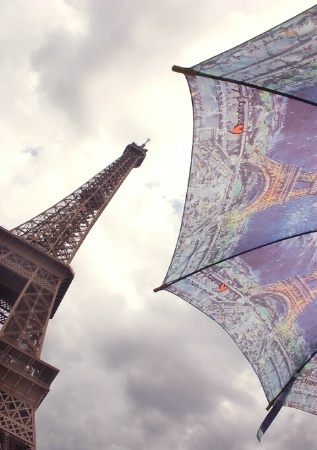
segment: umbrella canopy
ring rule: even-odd
[[[317,10],[315,6],[283,24],[237,47],[186,70],[175,65],[174,70],[186,74],[192,100],[194,123],[192,154],[187,194],[179,237],[171,263],[163,284],[156,290],[164,289],[179,296],[209,316],[228,332],[252,365],[262,385],[270,406],[274,405],[258,432],[259,440],[283,404],[317,414],[317,236],[316,232],[317,208]]]

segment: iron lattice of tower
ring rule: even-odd
[[[140,166],[146,155],[145,143],[141,147],[133,143],[127,146],[122,156],[64,199],[37,216],[10,231],[0,226],[0,323],[2,327],[0,331],[0,450],[35,450],[35,411],[48,393],[52,382],[58,373],[57,369],[40,359],[41,352],[49,319],[53,317],[73,278],[74,274],[69,264],[85,238],[100,215],[132,169]]]

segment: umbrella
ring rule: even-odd
[[[317,5],[292,19],[239,46],[188,69],[174,66],[173,70],[185,74],[191,94],[194,126],[191,164],[186,198],[180,232],[172,260],[163,284],[154,291],[164,289],[179,296],[210,317],[226,330],[251,364],[261,383],[271,409],[257,433],[259,440],[283,405],[317,414],[317,236],[316,232],[317,186]]]

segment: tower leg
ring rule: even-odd
[[[6,393],[0,390],[0,436],[2,440],[2,446],[3,450],[35,450],[34,412],[34,408]]]
[[[0,450],[35,450],[35,423],[34,418],[36,410],[49,391],[52,382],[59,371],[40,359],[41,351],[48,321],[56,304],[60,300],[71,281],[73,276],[70,268],[59,261],[52,258],[0,227],[0,308],[2,308],[0,315],[0,360]]]

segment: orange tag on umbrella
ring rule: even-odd
[[[239,124],[237,125],[230,130],[231,133],[236,134],[241,134],[243,131],[244,126],[243,124]]]
[[[221,292],[225,291],[228,287],[228,286],[223,283],[219,285],[219,291]]]

